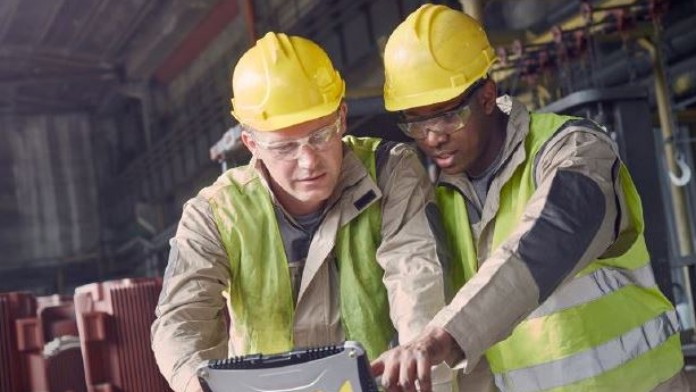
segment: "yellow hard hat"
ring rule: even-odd
[[[481,25],[474,19],[462,12],[454,10],[442,5],[425,4],[411,14],[394,31],[387,42],[384,55],[385,71],[384,97],[386,109],[390,111],[399,111],[446,101],[458,96],[480,79],[485,76],[492,65],[497,59],[494,50],[491,46]]]
[[[232,115],[242,124],[259,131],[274,131],[321,117],[330,114],[338,109],[345,92],[345,84],[339,73],[334,68],[326,52],[313,42],[305,38],[277,33],[269,32],[241,57],[234,70],[232,81]]]

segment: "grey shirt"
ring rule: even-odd
[[[475,224],[479,222],[481,218],[481,212],[485,203],[488,190],[501,164],[503,155],[501,150],[496,159],[483,173],[477,176],[466,175],[473,186],[476,196],[478,200],[473,203],[469,202],[467,204],[468,215],[469,215],[471,224]]]
[[[275,207],[275,213],[279,223],[279,228],[283,241],[284,248],[289,268],[294,302],[296,305],[305,263],[307,258],[311,241],[324,216],[323,209],[308,215],[289,217],[283,212],[281,208]]]

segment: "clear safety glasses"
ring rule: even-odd
[[[258,146],[262,149],[268,151],[273,158],[281,160],[294,160],[298,158],[303,146],[307,145],[316,151],[323,151],[329,146],[334,137],[340,133],[342,129],[342,125],[341,116],[339,115],[333,124],[320,128],[308,135],[302,138],[288,140],[268,142],[259,139],[258,132],[251,132],[252,137]]]
[[[418,140],[425,139],[429,131],[437,134],[444,134],[449,135],[459,131],[465,127],[470,117],[471,112],[468,103],[464,102],[459,106],[446,112],[414,119],[404,120],[397,123],[403,133],[412,138]]]
[[[424,116],[406,119],[403,115],[397,124],[404,134],[416,140],[421,140],[426,138],[429,132],[440,134],[450,135],[463,129],[469,120],[471,115],[471,110],[469,104],[470,99],[473,95],[484,83],[486,79],[480,79],[472,85],[458,106],[445,112]]]

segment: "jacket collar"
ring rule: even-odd
[[[329,200],[327,205],[331,207],[335,205],[340,204],[339,208],[341,212],[341,225],[346,224],[375,202],[379,201],[382,197],[382,192],[375,180],[370,175],[368,170],[353,151],[348,147],[344,145],[344,157],[341,172],[337,186]]]
[[[327,203],[324,220],[317,230],[311,242],[301,282],[297,303],[299,307],[311,282],[322,266],[328,260],[335,245],[338,230],[355,218],[372,204],[381,201],[382,193],[376,182],[372,179],[367,169],[353,152],[344,144],[344,157],[337,186]]]
[[[487,193],[485,202],[483,206],[475,204],[481,211],[481,220],[471,227],[475,238],[481,239],[483,232],[494,219],[500,206],[500,194],[503,187],[513,175],[518,167],[526,161],[526,152],[524,146],[524,141],[529,132],[530,118],[530,113],[522,103],[508,96],[502,96],[497,99],[497,105],[508,117],[506,132],[506,138],[501,152],[502,158],[498,171],[495,175]],[[451,175],[441,173],[437,184],[445,184],[456,187],[470,203],[477,203],[477,199],[473,185],[465,174]],[[479,243],[476,249],[480,249]]]

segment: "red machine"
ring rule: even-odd
[[[36,300],[31,294],[18,292],[0,294],[0,376],[0,392],[24,392],[29,380],[27,376],[26,366],[21,359],[17,344],[17,337],[15,325],[16,320],[19,319],[33,316],[36,312]]]
[[[161,287],[161,278],[145,279],[127,279],[86,285],[77,288],[75,294],[75,308],[84,361],[87,387],[90,392],[170,391],[166,382],[160,374],[150,347],[150,327],[155,318],[154,313]]]
[[[66,297],[53,296],[36,298],[38,309],[34,317],[23,318],[16,320],[16,328],[18,349],[28,377],[27,384],[24,390],[28,391],[45,392],[85,392],[84,370],[72,298]]]

